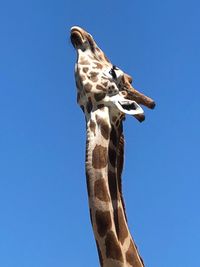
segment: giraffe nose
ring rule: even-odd
[[[70,38],[73,45],[75,47],[82,44],[83,43],[82,36],[81,32],[80,32],[78,27],[72,27],[71,30],[71,34]]]

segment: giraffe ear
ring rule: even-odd
[[[126,99],[122,96],[118,94],[111,97],[112,100],[115,105],[122,113],[132,115],[137,115],[142,114],[143,116],[144,112],[143,110],[137,103],[137,102],[132,100]]]
[[[129,75],[125,73],[124,74],[124,79],[126,80],[131,84],[132,84],[133,78]]]

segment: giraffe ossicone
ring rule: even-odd
[[[86,176],[90,214],[91,221],[96,242],[101,267],[145,267],[134,241],[130,233],[128,226],[123,197],[121,177],[123,166],[124,147],[123,122],[125,115],[131,115],[141,122],[144,120],[144,112],[140,105],[153,109],[156,103],[150,98],[133,88],[132,83],[132,77],[111,63],[100,48],[99,48],[91,35],[80,27],[75,26],[71,28],[71,41],[77,53],[77,61],[75,67],[75,77],[77,89],[77,101],[85,114],[87,135],[85,164],[86,168]]]

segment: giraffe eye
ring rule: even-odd
[[[109,73],[113,78],[114,79],[118,78],[117,77],[114,66],[113,67],[109,72]]]

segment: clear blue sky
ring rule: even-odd
[[[199,210],[200,164],[199,160],[200,138],[199,107],[200,92],[199,83],[200,55],[199,16],[200,6],[199,1],[190,0],[148,1],[131,0],[115,1],[32,0],[2,1],[0,12],[0,34],[1,38],[0,63],[0,267],[96,267],[98,260],[89,218],[84,170],[85,138],[85,128],[83,115],[76,103],[76,93],[74,75],[75,52],[69,40],[69,31],[71,26],[76,25],[82,26],[91,33],[112,62],[134,76],[134,86],[156,100],[157,106],[153,111],[146,110],[146,121],[140,124],[132,118],[127,118],[125,123],[126,151],[125,169],[123,175],[124,191],[130,228],[145,262],[147,267],[200,267],[199,247],[200,241],[200,214]]]

